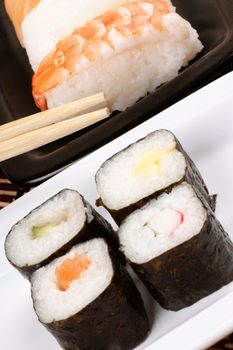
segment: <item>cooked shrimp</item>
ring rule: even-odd
[[[32,86],[34,99],[38,107],[44,110],[103,90],[113,110],[123,110],[148,93],[154,91],[156,87],[175,77],[181,67],[187,64],[202,48],[196,32],[189,23],[176,14],[169,0],[135,0],[103,14],[79,28],[58,42],[55,49],[42,61],[33,78]]]
[[[58,42],[54,51],[49,54],[42,62],[33,79],[33,93],[37,106],[42,109],[47,109],[45,93],[63,82],[68,76],[73,74],[83,66],[96,60],[100,57],[117,48],[116,37],[118,33],[125,38],[140,37],[144,31],[149,30],[151,26],[158,30],[162,31],[161,17],[166,14],[172,11],[167,0],[150,0],[142,1],[138,0],[124,5],[115,10],[110,11],[89,22],[84,26],[75,30],[71,35]]]

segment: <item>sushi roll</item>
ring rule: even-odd
[[[116,110],[123,111],[148,93],[154,92],[157,87],[177,76],[179,70],[187,65],[203,48],[196,31],[189,23],[176,13],[169,0],[135,0],[124,4],[115,9],[106,12],[74,30],[72,34],[68,35],[58,42],[55,47],[43,60],[34,75],[32,83],[34,100],[41,110],[54,107],[102,91],[104,92],[112,111]]]
[[[229,238],[209,207],[202,199],[200,195],[193,186],[184,181],[175,187],[168,193],[164,193],[157,198],[150,201],[146,205],[129,215],[119,228],[119,236],[121,248],[134,270],[157,301],[166,309],[176,311],[189,306],[219,289],[233,280],[233,245]]]
[[[44,57],[55,47],[56,43],[66,35],[70,34],[75,28],[83,25],[88,21],[100,15],[105,12],[125,3],[128,0],[103,0],[99,1],[93,0],[35,0],[5,0],[5,6],[8,14],[11,19],[18,37],[22,46],[26,49],[29,60],[34,71],[36,70]]]
[[[111,350],[115,349],[122,350],[132,349],[144,340],[148,334],[149,328],[148,321],[143,302],[139,292],[127,272],[102,238],[97,238],[74,246],[70,252],[38,270],[32,275],[31,284],[32,296],[34,308],[40,322],[55,336],[61,347],[67,350]]]
[[[33,272],[69,250],[75,244],[83,240],[90,239],[90,237],[105,235],[114,245],[114,234],[110,225],[94,211],[94,209],[83,199],[77,191],[64,189],[31,212],[16,224],[12,228],[5,240],[5,248],[6,256],[12,265],[16,267],[25,277],[29,278]]]
[[[169,191],[173,185],[184,181],[193,185],[203,198],[211,207],[214,211],[215,205],[215,197],[210,196],[206,186],[198,170],[192,161],[185,152],[177,139],[170,131],[164,130],[158,130],[148,135],[144,138],[121,151],[103,163],[96,175],[96,182],[97,190],[100,196],[99,204],[104,205],[119,225],[124,219],[124,218],[136,209],[145,204],[148,200],[157,196],[164,190]]]

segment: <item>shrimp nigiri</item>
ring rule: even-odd
[[[38,107],[42,110],[60,105],[67,102],[93,94],[100,91],[104,91],[112,110],[123,110],[147,94],[153,92],[155,88],[175,77],[182,66],[186,65],[203,47],[196,32],[189,23],[177,14],[168,0],[136,0],[127,3],[116,9],[107,12],[75,30],[72,34],[65,37],[57,43],[56,47],[42,62],[35,74],[32,83],[34,99]]]
[[[66,35],[70,34],[75,28],[84,25],[87,21],[92,19],[111,9],[115,8],[126,2],[127,0],[69,0],[5,0],[6,9],[14,25],[22,46],[25,46],[29,60],[34,71],[36,70],[44,57],[55,47],[56,43]]]
[[[22,30],[21,26],[24,19],[37,5],[41,0],[5,0],[5,7],[8,14],[12,22],[19,40],[22,46],[24,46]]]

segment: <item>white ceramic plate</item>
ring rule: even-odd
[[[233,74],[232,72],[171,107],[153,118],[79,161],[59,174],[16,201],[0,212],[1,229],[0,236],[0,348],[6,350],[59,350],[59,346],[53,338],[37,320],[33,310],[30,295],[30,285],[22,276],[9,265],[4,256],[3,244],[7,233],[13,225],[35,207],[65,187],[77,189],[94,205],[97,195],[95,187],[94,176],[102,162],[124,147],[144,136],[153,130],[161,128],[166,128],[174,132],[201,172],[209,188],[211,193],[218,193],[217,210],[217,216],[233,239]],[[233,331],[233,283],[190,307],[178,312],[168,312],[156,305],[142,287],[147,306],[150,305],[150,319],[154,320],[151,333],[147,340],[137,349],[180,350],[199,350],[204,349],[222,337]],[[100,212],[109,220],[108,214],[102,208]]]

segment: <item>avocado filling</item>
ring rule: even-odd
[[[47,224],[40,226],[33,226],[32,229],[32,235],[33,239],[35,239],[43,236],[43,235],[51,233],[57,225]]]

